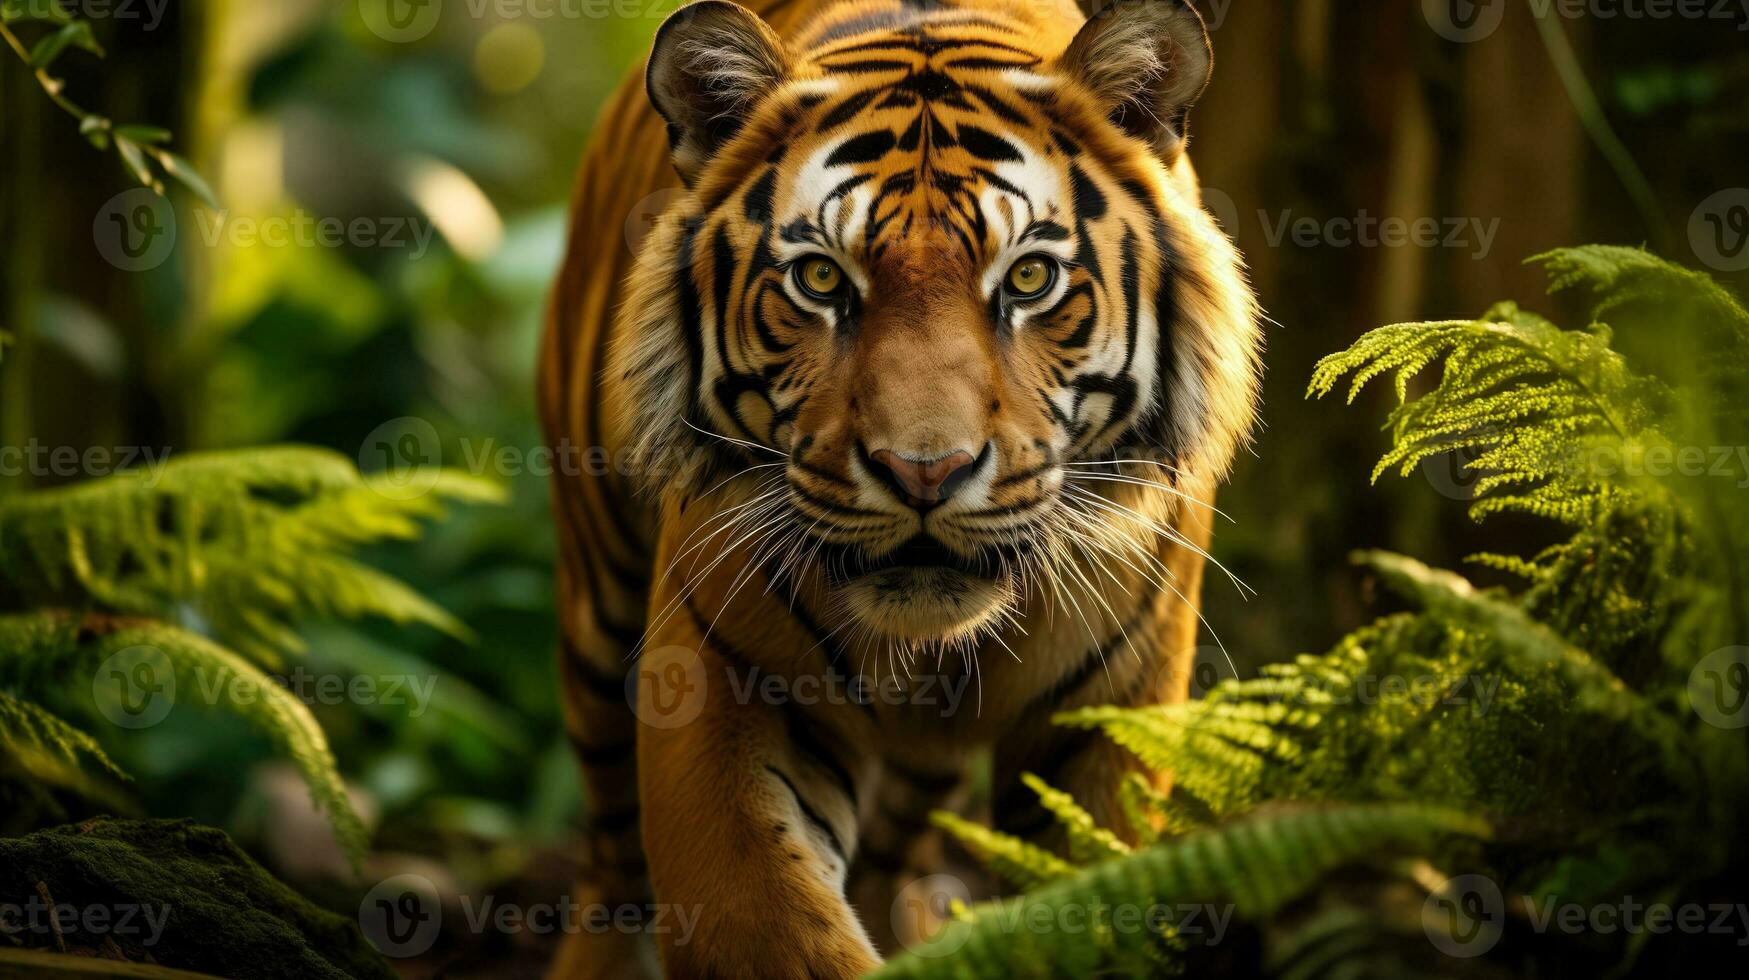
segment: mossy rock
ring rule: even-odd
[[[115,820],[104,818],[0,841],[0,947],[58,951],[166,966],[244,980],[291,977],[319,980],[393,980],[395,974],[368,944],[354,922],[317,908],[264,870],[220,831],[185,820]],[[57,938],[42,893],[51,898],[64,926]]]

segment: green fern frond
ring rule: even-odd
[[[1327,396],[1344,376],[1354,375],[1347,395],[1351,402],[1367,384],[1384,373],[1395,373],[1399,402],[1388,422],[1393,444],[1374,469],[1373,480],[1394,469],[1404,476],[1432,457],[1457,451],[1471,454],[1467,468],[1478,476],[1473,515],[1479,519],[1506,509],[1524,512],[1580,526],[1611,505],[1617,481],[1597,464],[1606,451],[1631,452],[1634,447],[1668,444],[1656,427],[1655,407],[1668,401],[1668,392],[1656,382],[1634,374],[1611,348],[1608,328],[1570,332],[1509,303],[1498,305],[1478,320],[1401,324],[1368,332],[1346,351],[1326,357],[1315,368],[1308,395]],[[1411,378],[1438,360],[1445,364],[1438,384],[1419,398],[1409,395]]]
[[[1465,562],[1471,564],[1516,576],[1532,583],[1546,580],[1549,574],[1547,569],[1533,561],[1519,556],[1494,553],[1479,553],[1465,558]]]
[[[102,771],[117,780],[127,780],[127,776],[108,756],[91,736],[67,723],[36,704],[0,691],[0,748],[13,756],[45,761],[51,765],[78,768],[90,761]]]
[[[363,477],[345,457],[322,449],[290,448],[182,455],[154,470],[134,470],[67,488],[23,495],[0,501],[0,592],[9,587],[28,604],[73,604],[90,599],[118,612],[169,619],[191,612],[213,633],[246,655],[272,665],[281,654],[301,651],[294,624],[311,619],[381,617],[400,624],[424,624],[465,639],[470,635],[458,621],[399,582],[352,560],[348,554],[359,545],[416,537],[422,521],[442,517],[447,502],[490,502],[502,499],[502,490],[489,481],[450,471],[435,471],[424,494],[411,495],[380,477]]]
[[[1450,810],[1411,804],[1284,810],[1163,844],[1123,859],[1104,862],[1015,898],[977,905],[966,917],[945,923],[929,940],[871,974],[874,978],[1043,977],[1145,974],[1161,934],[1146,928],[1116,928],[1115,908],[1151,909],[1181,903],[1228,903],[1241,917],[1263,917],[1306,891],[1331,869],[1391,849],[1422,850],[1453,834],[1485,839],[1491,831],[1483,820]],[[1076,911],[1076,922],[1102,922],[1102,926],[1071,930],[1055,928],[1065,909]]]
[[[1529,258],[1525,264],[1540,265],[1550,274],[1549,293],[1583,290],[1594,296],[1592,319],[1602,321],[1612,312],[1631,303],[1646,302],[1666,309],[1692,305],[1702,306],[1701,318],[1719,321],[1733,332],[1740,343],[1719,353],[1739,358],[1749,343],[1749,313],[1736,297],[1708,275],[1667,262],[1643,249],[1615,246],[1594,245],[1552,250]]]
[[[956,839],[981,859],[988,867],[1017,888],[1028,889],[1072,875],[1077,868],[1045,849],[947,812],[936,812],[931,815],[931,821]]]
[[[1091,814],[1077,804],[1069,794],[1053,788],[1035,774],[1025,773],[1021,778],[1023,783],[1037,794],[1042,806],[1054,816],[1067,835],[1070,858],[1075,865],[1084,865],[1115,857],[1121,857],[1131,853],[1131,848],[1110,831],[1098,826]]]
[[[1243,811],[1255,801],[1264,772],[1270,765],[1295,759],[1301,751],[1295,737],[1284,732],[1310,720],[1311,715],[1289,704],[1234,704],[1216,699],[1178,705],[1129,709],[1110,706],[1095,707],[1057,715],[1052,721],[1065,726],[1100,729],[1113,741],[1132,752],[1151,769],[1172,772],[1177,791],[1195,799],[1219,817]]]
[[[352,806],[325,735],[305,704],[242,656],[186,629],[145,619],[71,615],[51,610],[0,617],[0,685],[23,689],[64,688],[63,678],[74,677],[76,689],[100,691],[111,678],[99,676],[105,664],[125,654],[127,668],[146,662],[154,695],[166,698],[164,711],[181,704],[224,710],[247,720],[271,741],[278,752],[292,761],[304,779],[318,808],[326,812],[346,853],[357,865],[367,851],[367,831]],[[155,675],[160,661],[171,671],[169,679]],[[117,684],[135,683],[127,676],[113,678]]]
[[[1420,602],[1432,612],[1452,620],[1471,623],[1491,637],[1502,654],[1531,669],[1550,667],[1558,673],[1575,697],[1575,705],[1633,725],[1670,751],[1680,751],[1681,730],[1603,665],[1513,604],[1485,594],[1456,574],[1431,568],[1408,557],[1382,552],[1357,553],[1354,560],[1374,570],[1397,591]]]

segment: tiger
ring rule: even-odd
[[[628,928],[578,930],[558,952],[552,976],[858,977],[930,931],[904,890],[944,859],[931,812],[968,806],[970,772],[986,771],[996,828],[1054,848],[1062,831],[1021,777],[1033,773],[1114,825],[1130,773],[1166,784],[1114,743],[1050,719],[1081,706],[1170,704],[1188,698],[1218,487],[1253,436],[1262,366],[1261,312],[1238,250],[1207,211],[1187,150],[1189,117],[1213,70],[1209,29],[1185,0],[808,0],[701,0],[676,9],[657,30],[647,61],[606,104],[577,180],[566,256],[550,300],[538,363],[543,436],[558,458],[584,451],[598,466],[555,472],[560,693],[587,800],[579,904],[639,911]]]

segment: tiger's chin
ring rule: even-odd
[[[914,645],[949,646],[970,640],[996,624],[1015,602],[1016,592],[1008,574],[986,577],[947,567],[911,566],[892,568],[864,575],[838,586],[849,612],[859,621],[880,634]]]

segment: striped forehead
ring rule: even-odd
[[[808,94],[818,102],[810,134],[817,138],[792,164],[791,216],[809,220],[835,241],[874,247],[890,235],[944,222],[955,223],[968,238],[1011,237],[1018,232],[1010,227],[1040,218],[1063,196],[1064,174],[1046,122],[1029,101],[1048,99],[1053,82],[1032,70],[1037,60],[1012,56],[1000,60],[939,46],[925,51],[886,48],[859,52],[863,60],[823,59],[829,65],[857,67],[815,80]]]

